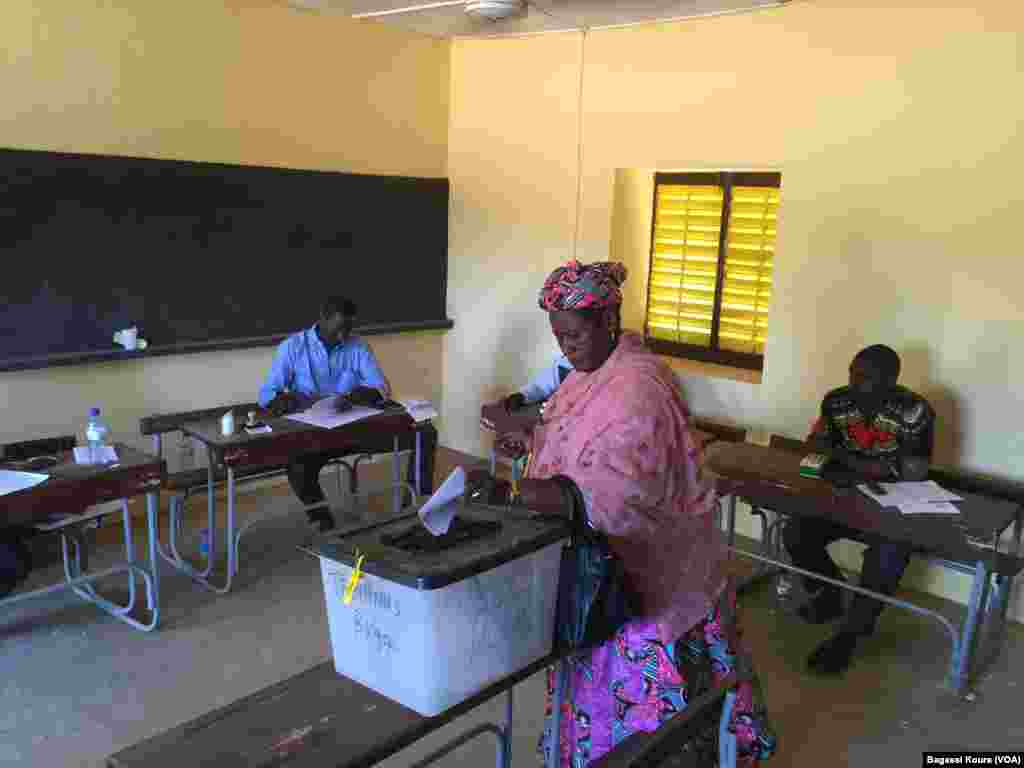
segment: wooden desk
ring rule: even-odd
[[[960,693],[965,689],[973,657],[980,613],[1003,620],[1010,586],[1024,562],[1013,554],[998,552],[998,538],[1012,524],[1019,524],[1020,506],[1012,502],[959,492],[964,501],[955,503],[962,515],[955,517],[902,516],[897,509],[883,507],[854,488],[840,489],[825,481],[799,476],[801,454],[748,444],[719,442],[707,447],[706,458],[708,468],[723,480],[723,493],[730,493],[729,544],[733,543],[735,524],[735,504],[738,496],[757,507],[770,509],[784,514],[824,518],[860,532],[866,540],[881,538],[912,545],[916,552],[972,565],[974,581],[967,615],[959,633],[945,617],[926,608],[803,570],[775,558],[731,548],[740,555],[860,593],[937,620],[946,629],[954,649],[949,682]],[[997,588],[990,594],[989,585],[994,573]]]
[[[0,526],[29,525],[44,521],[47,516],[59,512],[76,512],[94,504],[148,493],[159,488],[166,464],[154,457],[118,443],[115,447],[120,461],[115,465],[76,465],[72,452],[60,454],[61,463],[37,473],[50,475],[48,480],[31,488],[0,496]],[[0,468],[11,469],[15,467],[0,463]]]
[[[962,515],[941,517],[903,516],[895,508],[883,507],[854,488],[838,488],[823,480],[801,477],[798,472],[802,455],[751,444],[715,443],[707,449],[707,465],[710,470],[728,481],[735,494],[758,506],[790,514],[824,518],[872,536],[913,545],[915,549],[940,557],[967,562],[989,557],[993,571],[1015,573],[1018,567],[1009,556],[998,554],[994,544],[1002,533],[1016,521],[1021,508],[1009,501],[989,498],[975,494],[958,493],[965,500],[955,503]]]
[[[52,587],[14,595],[0,601],[0,605],[9,604],[63,589],[71,589],[81,597],[134,627],[147,631],[154,629],[159,621],[159,581],[157,548],[157,518],[160,486],[166,467],[162,460],[119,443],[115,445],[119,461],[112,465],[77,465],[71,452],[61,454],[61,463],[40,472],[50,478],[37,486],[0,497],[0,525],[19,525],[43,522],[47,516],[57,513],[77,513],[94,504],[121,499],[124,524],[126,559],[123,563],[93,574],[81,574],[77,564],[78,558],[69,558],[66,541],[64,547],[65,581]],[[142,494],[146,495],[149,565],[144,566],[135,561],[127,499]],[[95,581],[117,573],[129,573],[129,597],[127,605],[117,605],[98,594],[92,585]],[[130,615],[134,608],[136,574],[142,578],[147,587],[147,602],[151,620],[143,624]]]
[[[311,453],[332,453],[339,456],[361,451],[361,445],[371,436],[379,438],[382,433],[393,437],[393,511],[397,514],[401,510],[402,486],[399,441],[403,435],[415,434],[416,454],[414,458],[417,488],[421,487],[419,474],[422,437],[415,421],[405,412],[380,414],[332,429],[327,429],[286,418],[267,418],[263,421],[273,429],[270,433],[249,435],[240,424],[234,434],[225,436],[221,432],[220,419],[209,418],[184,424],[181,428],[183,433],[204,443],[208,450],[208,501],[209,559],[204,569],[197,568],[173,551],[164,558],[206,588],[221,594],[228,593],[239,566],[239,541],[246,528],[235,529],[235,472],[243,466],[256,466],[286,465],[298,456]],[[225,531],[225,545],[227,557],[226,575],[223,585],[216,585],[211,580],[217,535],[214,487],[216,471],[220,464],[227,470],[227,519]]]

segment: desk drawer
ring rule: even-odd
[[[359,423],[333,430],[307,430],[291,433],[279,433],[265,438],[227,447],[223,451],[222,460],[225,465],[235,467],[258,465],[270,465],[287,466],[294,457],[309,453],[330,452],[339,455],[360,452],[363,446],[380,441],[382,432],[387,436],[389,442],[393,437],[416,431],[412,423],[383,424],[379,421],[368,420],[365,425]]]

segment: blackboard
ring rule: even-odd
[[[358,304],[357,330],[363,333],[452,327],[446,315],[448,180],[384,176],[183,161],[0,149],[0,260],[3,264],[0,315],[0,371],[119,358],[271,344],[315,321],[322,298],[334,294],[349,296]],[[125,353],[111,341],[115,330],[134,325],[151,346],[143,353]]]

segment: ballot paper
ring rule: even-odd
[[[0,470],[0,496],[33,487],[43,482],[48,479],[48,475],[35,473],[7,470]]]
[[[905,502],[896,506],[903,515],[959,515],[960,511],[957,507],[948,502]]]
[[[78,446],[74,448],[74,454],[75,462],[80,465],[99,464],[108,464],[117,462],[119,460],[115,448],[111,446],[102,446],[97,449],[99,453],[96,461],[92,461],[91,448],[87,446]]]
[[[413,399],[399,401],[416,423],[432,420],[438,417],[437,411],[429,400],[420,400]]]
[[[962,501],[962,497],[944,489],[933,481],[917,482],[880,483],[886,494],[875,494],[868,486],[863,484],[858,486],[859,490],[883,506],[900,506],[906,504],[917,504],[943,502]]]
[[[337,396],[331,396],[317,401],[307,410],[287,416],[289,419],[324,428],[331,429],[365,419],[371,416],[381,414],[382,410],[359,406],[354,406],[348,410],[339,412],[336,407]]]
[[[424,526],[436,537],[445,534],[448,530],[460,504],[466,485],[466,476],[464,471],[460,466],[456,468],[419,511],[419,517]]]

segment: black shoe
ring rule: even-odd
[[[806,622],[814,624],[822,624],[831,622],[843,615],[843,607],[842,596],[838,588],[824,588],[799,608],[798,613]]]
[[[825,675],[840,675],[849,667],[852,655],[855,649],[859,635],[850,631],[840,631],[820,645],[810,655],[807,661],[808,667],[812,670]]]
[[[329,507],[325,506],[315,508],[307,511],[307,515],[310,525],[315,528],[321,533],[329,531],[335,528],[335,521],[330,511]]]

